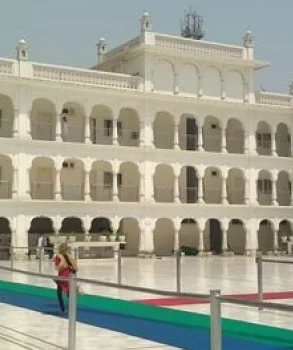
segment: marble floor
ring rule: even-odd
[[[223,294],[238,294],[255,293],[257,288],[256,267],[254,259],[243,257],[229,257],[189,258],[182,258],[182,291],[187,292],[208,294],[211,289],[220,289]],[[66,349],[67,341],[67,320],[60,318],[6,305],[0,303],[0,349],[11,350],[25,349],[40,350]],[[148,259],[124,258],[122,266],[123,284],[174,291],[176,286],[175,271],[176,266],[174,258]],[[149,341],[78,323],[77,328],[77,350],[98,349],[112,350],[133,349],[172,349],[161,344],[157,344]],[[222,310],[223,317],[249,321],[253,323],[265,324],[293,330],[293,313],[265,310],[261,311],[256,309],[233,305],[223,305]],[[272,292],[293,291],[293,258],[292,265],[264,263],[264,292]],[[79,264],[79,276],[95,280],[117,282],[117,263],[113,261],[81,260]],[[151,293],[143,293],[126,291],[119,289],[101,287],[97,285],[85,284],[84,288],[86,293],[108,296],[127,300],[154,299],[162,297]],[[15,273],[8,272],[0,269],[1,280],[19,282],[55,288],[52,280]],[[205,314],[209,314],[209,304],[204,304],[174,306],[174,308]],[[38,271],[38,261],[17,261],[13,267],[24,270]],[[54,273],[51,261],[44,261],[41,272],[50,274]],[[273,301],[289,304],[293,304],[293,299]],[[0,266],[9,266],[9,262],[1,261]]]

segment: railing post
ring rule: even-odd
[[[117,282],[120,286],[122,282],[122,259],[120,247],[119,248],[117,251]]]
[[[257,282],[258,296],[258,300],[259,302],[263,302],[263,268],[262,259],[261,257],[257,257],[256,259],[257,269]]]
[[[182,277],[181,266],[181,249],[179,248],[176,253],[176,292],[179,293],[181,292]]]
[[[39,250],[39,258],[38,271],[41,275],[42,273],[42,268],[44,253],[44,251],[42,247],[38,248]]]
[[[222,350],[222,331],[221,310],[221,302],[218,297],[222,294],[220,290],[211,290],[210,293],[210,346],[211,344],[210,350]]]
[[[76,280],[74,275],[69,276],[69,314],[68,321],[69,319],[68,330],[68,350],[76,350],[76,324],[77,302],[77,287]]]
[[[10,248],[10,257],[11,269],[15,268],[14,267],[14,249],[12,245]]]

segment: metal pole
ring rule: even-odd
[[[71,275],[69,279],[69,314],[68,335],[68,350],[76,350],[76,323],[77,303],[77,287],[76,280],[74,275]]]
[[[12,245],[10,248],[10,257],[11,269],[15,268],[14,267],[14,250]]]
[[[122,282],[122,259],[120,247],[117,252],[117,281],[120,286]]]
[[[176,253],[176,292],[179,293],[181,292],[181,286],[182,282],[181,277],[182,279],[181,264],[181,249],[178,249]]]
[[[74,258],[77,262],[78,258],[78,247],[74,248]]]
[[[257,267],[257,276],[258,300],[259,302],[263,302],[263,266],[261,257],[257,257],[256,259]]]
[[[42,247],[40,247],[39,250],[39,262],[38,267],[39,271],[37,271],[41,274],[42,273],[42,269],[43,255],[44,255],[43,252],[44,254]]]
[[[220,290],[211,290],[210,293],[210,336],[211,346],[210,350],[222,350],[222,331],[221,310],[221,302],[218,297],[222,294]]]

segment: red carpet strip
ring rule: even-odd
[[[207,300],[200,299],[178,298],[156,298],[154,299],[148,299],[136,300],[136,302],[149,305],[160,306],[174,306],[187,305],[206,304],[210,302]],[[293,299],[293,291],[289,291],[287,292],[272,292],[264,293],[264,300],[278,300]],[[227,297],[236,298],[234,299],[250,300],[252,301],[257,300],[257,294],[238,294],[236,295],[227,295]]]

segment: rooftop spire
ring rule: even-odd
[[[186,11],[185,10],[184,18],[181,22],[181,34],[183,37],[192,39],[197,40],[201,40],[204,36],[205,34],[203,30],[203,18],[195,11],[190,7],[188,12]]]

